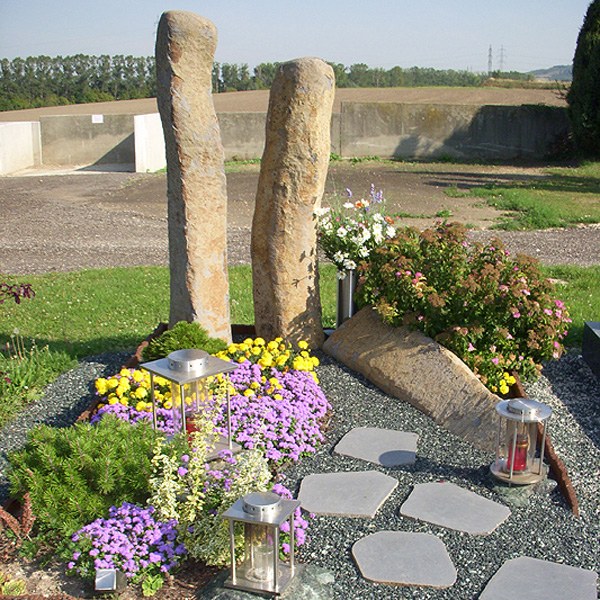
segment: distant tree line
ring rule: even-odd
[[[79,54],[72,56],[43,56],[0,60],[0,110],[14,110],[47,106],[152,97],[156,96],[155,57],[111,56],[107,55],[93,56]],[[479,86],[484,84],[488,77],[532,80],[532,75],[514,72],[506,73],[479,74],[466,71],[413,67],[406,69],[397,66],[390,69],[372,68],[362,62],[348,67],[342,64],[330,63],[335,73],[337,87],[462,86]],[[247,64],[214,63],[212,74],[213,92],[240,91],[270,88],[280,63],[262,63],[250,70]]]
[[[0,110],[15,110],[35,107],[152,97],[156,95],[155,70],[155,62],[153,57],[139,57],[118,55],[112,56],[107,55],[93,56],[80,54],[72,56],[40,56],[34,57],[9,59],[0,59]]]

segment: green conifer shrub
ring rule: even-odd
[[[573,63],[573,80],[567,96],[569,114],[576,146],[584,153],[592,155],[600,155],[600,0],[594,0],[589,6],[581,29],[578,38]]]
[[[156,360],[167,356],[174,351],[184,349],[200,349],[204,350],[210,354],[215,354],[227,348],[227,343],[218,338],[213,338],[209,336],[207,332],[199,323],[180,321],[170,329],[166,331],[158,337],[150,341],[143,351],[143,360],[146,361]]]

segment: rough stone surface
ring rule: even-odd
[[[528,557],[520,557],[505,562],[492,578],[480,596],[480,600],[503,600],[515,598],[522,600],[597,600],[597,573],[589,570]]]
[[[368,580],[395,585],[426,586],[445,588],[453,585],[457,577],[457,572],[449,556],[445,544],[432,534],[391,531],[381,531],[363,538],[354,544],[352,551],[355,560],[363,576]]]
[[[403,327],[395,328],[384,324],[372,308],[366,306],[347,321],[328,338],[323,347],[324,351],[350,368],[360,373],[385,392],[411,404],[434,419],[437,423],[483,450],[495,451],[498,425],[496,419],[495,406],[499,399],[485,388],[468,367],[455,355],[418,331],[413,331]]]
[[[335,87],[333,70],[326,62],[315,58],[302,58],[282,64],[279,68],[271,89],[267,119],[265,149],[262,159],[252,227],[251,250],[253,269],[253,286],[256,333],[267,339],[281,336],[294,341],[306,339],[312,347],[321,347],[324,337],[322,328],[317,263],[317,241],[313,211],[319,208],[324,189],[330,153],[330,123]]]
[[[362,472],[350,472],[315,474],[306,476],[302,481],[298,497],[304,510],[320,515],[373,518],[379,508],[398,485],[397,480],[377,471],[364,471]]]
[[[351,429],[334,448],[335,453],[361,459],[386,467],[394,467],[402,465],[413,464],[416,458],[417,442],[419,436],[415,433],[368,427],[363,427]]]
[[[181,11],[166,11],[161,17],[158,27],[156,45],[157,99],[165,136],[168,180],[168,213],[170,288],[170,326],[181,320],[199,322],[212,336],[231,341],[227,265],[227,202],[223,147],[211,93],[213,60],[217,41],[216,29],[210,21],[193,13]]]
[[[290,583],[284,594],[278,597],[292,600],[328,600],[334,597],[332,589],[332,584],[335,580],[333,575],[324,568],[313,565],[303,565],[298,574]],[[201,600],[255,600],[261,596],[238,590],[225,588],[224,584],[230,572],[226,569],[218,574],[209,585],[198,592],[197,598]]]
[[[485,498],[475,493],[448,482],[416,484],[411,493],[400,509],[400,514],[407,517],[425,521],[448,528],[472,534],[486,535],[493,531],[510,516],[511,511],[508,507]]]

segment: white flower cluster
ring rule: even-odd
[[[317,220],[319,243],[325,254],[336,266],[342,278],[344,271],[356,269],[360,262],[369,258],[371,251],[386,240],[395,237],[396,231],[392,219],[383,215],[381,211],[383,200],[383,195],[381,191],[376,192],[372,184],[369,200],[362,199],[356,202],[346,202],[337,208],[321,208],[315,211],[314,215]],[[348,196],[352,198],[352,194],[348,189]]]

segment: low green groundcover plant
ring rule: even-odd
[[[513,371],[524,379],[538,376],[543,360],[559,357],[563,350],[562,341],[566,335],[570,318],[562,301],[555,298],[554,286],[542,275],[535,260],[523,255],[511,256],[497,238],[485,245],[467,241],[465,228],[458,223],[444,224],[421,232],[413,228],[405,228],[371,254],[370,261],[360,266],[359,289],[360,304],[372,304],[384,321],[394,326],[409,325],[419,329],[452,351],[464,361],[491,391],[506,394],[513,379]]]

